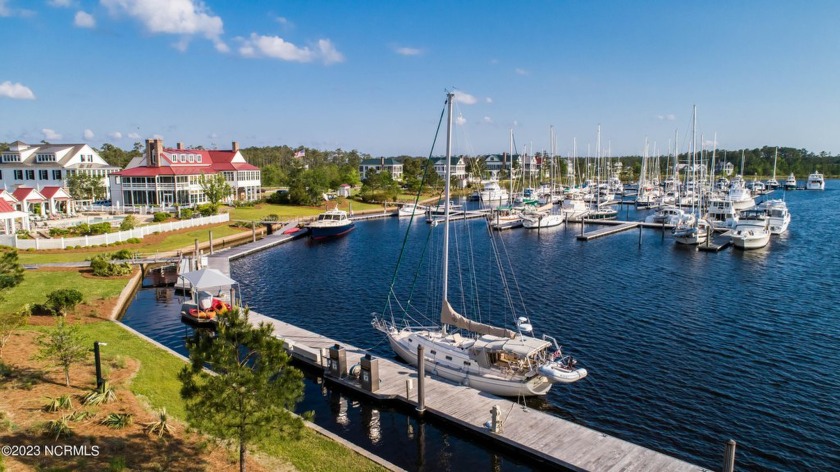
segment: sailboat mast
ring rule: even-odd
[[[442,290],[444,307],[448,299],[448,269],[449,245],[450,213],[451,147],[452,120],[453,112],[452,102],[454,94],[450,92],[447,95],[447,104],[448,108],[447,119],[447,124],[445,181],[444,224],[443,249],[442,262],[443,273],[442,278]]]

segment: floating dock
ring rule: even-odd
[[[725,235],[716,235],[710,242],[707,238],[707,242],[702,244],[698,245],[697,249],[701,251],[710,252],[718,252],[729,247],[732,243],[731,238]]]
[[[705,469],[644,447],[625,441],[512,401],[434,377],[427,374],[424,378],[424,397],[425,413],[450,422],[490,440],[498,442],[537,459],[569,470],[620,470],[625,472],[658,470],[677,471],[704,471]],[[250,310],[250,321],[255,324],[265,322],[272,326],[275,336],[284,340],[286,348],[294,358],[317,368],[324,369],[325,378],[340,385],[382,401],[398,401],[415,407],[418,403],[418,372],[414,367],[399,363],[389,358],[374,358],[365,362],[376,364],[378,384],[365,388],[361,379],[349,374],[357,364],[362,366],[366,351]],[[208,266],[219,269],[229,275],[229,259],[246,255],[293,239],[298,235],[277,235],[277,238],[266,238],[208,257]],[[492,432],[488,426],[494,406],[501,409],[502,426],[500,432]],[[334,352],[340,351],[344,358],[343,369],[337,369],[338,362],[329,362]],[[639,226],[639,222],[629,223],[619,222],[617,226],[608,229],[621,231]],[[371,328],[371,337],[383,335]]]
[[[640,226],[641,222],[621,222],[613,221],[612,223],[608,223],[610,226],[578,235],[577,240],[586,241],[614,234],[638,227]],[[594,220],[584,220],[584,223],[590,223]]]

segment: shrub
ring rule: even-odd
[[[43,407],[45,411],[50,412],[55,412],[61,410],[68,409],[72,409],[72,400],[70,395],[63,395],[56,398],[48,397],[48,403]]]
[[[153,221],[156,222],[162,222],[166,220],[171,216],[168,212],[155,212],[153,217]]]
[[[103,403],[109,403],[115,401],[117,397],[116,396],[115,390],[108,381],[104,381],[101,387],[98,388],[89,392],[82,397],[82,403],[85,405],[99,405]]]
[[[63,228],[50,228],[49,233],[51,237],[60,237],[68,235],[71,233],[69,229]]]
[[[120,230],[123,231],[130,230],[135,228],[137,224],[137,218],[132,215],[127,215],[122,221],[120,225]]]
[[[80,411],[75,411],[69,414],[68,419],[71,421],[76,422],[85,420],[94,416],[94,413],[88,411],[82,410],[78,410]]]
[[[188,208],[186,208],[181,210],[180,214],[180,218],[183,219],[190,219],[192,218],[194,213],[192,209]]]
[[[57,419],[48,421],[45,426],[45,433],[51,436],[56,440],[63,436],[66,437],[72,434],[71,428],[67,422],[71,419],[69,414]]]
[[[196,210],[203,216],[211,216],[216,214],[218,210],[218,206],[207,203],[209,204],[203,204],[198,206]]]
[[[119,276],[126,275],[131,273],[131,266],[127,262],[117,263],[112,262],[106,259],[105,255],[96,255],[90,262],[90,266],[94,275],[102,277]],[[121,253],[125,251],[131,252],[127,250],[121,250],[116,253]]]
[[[133,423],[133,415],[126,413],[111,413],[99,423],[109,427],[113,429],[121,429],[126,427]]]
[[[111,256],[111,260],[128,260],[133,258],[133,252],[127,249],[121,249],[121,250],[114,252]]]
[[[274,204],[288,204],[290,201],[289,196],[289,192],[285,190],[279,190],[271,195],[265,200],[269,203]]]
[[[67,311],[71,310],[79,303],[83,300],[83,295],[79,290],[73,289],[61,289],[52,292],[47,295],[47,301],[46,305],[59,314],[64,315]]]
[[[150,422],[144,424],[147,434],[155,435],[159,438],[165,435],[173,435],[173,428],[165,408],[163,408],[157,411],[157,420]]]
[[[124,242],[129,243],[140,243],[141,241],[141,239],[139,238],[133,237],[128,239]]]
[[[263,219],[266,221],[276,222],[280,220],[280,219],[279,215],[275,214],[269,214]]]

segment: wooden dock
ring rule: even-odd
[[[431,414],[544,461],[572,470],[610,470],[633,471],[665,470],[672,471],[701,471],[703,468],[579,425],[540,411],[528,408],[521,404],[428,375],[424,380],[426,415]],[[313,366],[324,369],[326,379],[379,400],[397,401],[417,406],[417,371],[413,367],[385,358],[377,358],[380,385],[376,392],[370,392],[362,388],[361,382],[352,375],[331,376],[326,368],[329,348],[339,344],[346,354],[348,369],[361,361],[366,352],[360,349],[252,311],[249,316],[252,323],[264,322],[273,326],[275,335],[286,342],[286,347],[293,357]],[[495,406],[501,407],[503,423],[501,433],[492,433],[487,424],[491,418],[491,409]],[[382,336],[372,329],[371,336]],[[407,382],[414,387],[407,391]]]
[[[707,242],[702,244],[698,245],[697,249],[701,251],[708,252],[718,252],[729,247],[732,243],[730,238],[724,234],[722,235],[717,235],[712,238],[712,242],[707,239]]]
[[[614,234],[638,227],[640,226],[640,222],[613,222],[618,224],[616,224],[585,233],[577,236],[577,240],[586,241]],[[592,220],[585,220],[586,224]]]

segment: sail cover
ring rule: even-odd
[[[441,316],[441,323],[456,326],[459,328],[478,333],[513,339],[516,333],[508,329],[489,325],[470,320],[455,311],[448,301],[445,300],[442,307]]]

